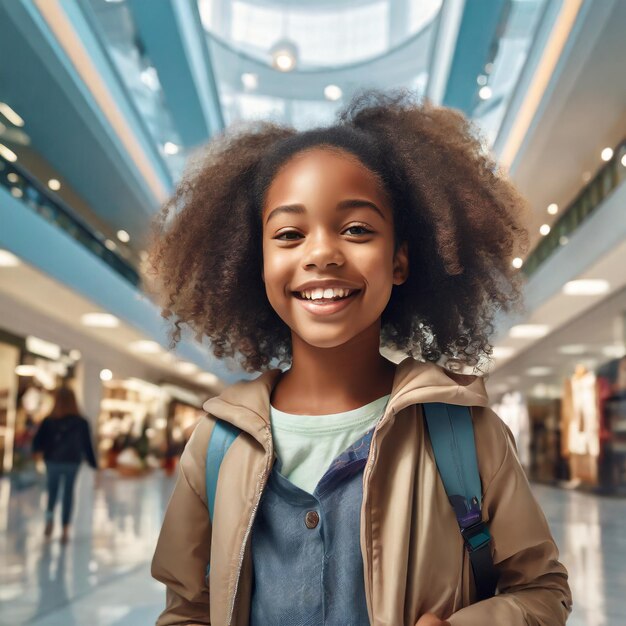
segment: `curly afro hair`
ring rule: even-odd
[[[171,199],[166,203],[155,222],[150,264],[163,300],[163,316],[172,321],[172,346],[180,339],[184,326],[192,330],[199,341],[207,340],[217,359],[237,359],[246,372],[257,372],[291,361],[291,333],[268,302],[262,280],[262,210],[265,193],[278,170],[296,153],[318,146],[344,150],[354,155],[379,178],[392,201],[396,250],[403,241],[408,242],[409,276],[405,283],[395,286],[381,320],[381,345],[421,359],[435,361],[456,372],[472,366],[474,373],[490,362],[495,315],[500,311],[510,312],[522,304],[522,278],[512,267],[512,259],[527,250],[526,203],[490,157],[473,125],[458,111],[433,105],[405,91],[386,92],[368,91],[355,97],[332,126],[303,132],[273,123],[258,123],[229,130],[214,139],[188,169]]]

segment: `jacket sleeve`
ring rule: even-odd
[[[211,537],[211,526],[206,501],[206,490],[204,484],[204,464],[210,426],[208,419],[201,419],[184,451],[179,465],[178,478],[168,505],[152,563],[152,576],[166,585],[166,607],[157,621],[157,626],[210,625],[210,600],[208,584],[206,577],[210,557]]]
[[[478,413],[474,409],[474,421],[477,450],[483,485],[483,518],[487,519],[492,539],[494,562],[499,572],[498,595],[461,609],[448,618],[452,626],[482,626],[486,624],[506,624],[510,626],[558,626],[564,624],[571,610],[572,600],[565,567],[558,560],[558,551],[544,515],[533,495],[528,481],[516,454],[513,436],[502,420],[489,409],[479,409]],[[486,472],[479,459],[485,455],[496,456],[498,460],[491,464],[492,470]]]
[[[96,469],[98,467],[94,451],[93,446],[91,435],[91,430],[88,421],[83,418],[82,441],[83,453],[87,461],[92,468]]]
[[[34,453],[43,452],[45,449],[47,437],[47,433],[48,419],[44,418],[39,427],[33,439],[32,444],[32,452]]]

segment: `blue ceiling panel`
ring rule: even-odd
[[[128,0],[137,30],[148,55],[156,69],[170,110],[183,143],[187,147],[193,147],[204,142],[224,126],[210,58],[195,5],[191,3],[166,0],[155,2],[148,0]]]
[[[484,73],[485,64],[495,56],[494,45],[498,40],[498,28],[502,21],[503,13],[509,4],[511,0],[477,0],[466,2],[450,71],[448,82],[443,101],[444,105],[462,110],[466,115],[471,115],[476,100],[478,75]]]

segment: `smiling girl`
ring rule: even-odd
[[[490,358],[494,314],[520,304],[521,284],[510,263],[527,242],[520,218],[524,203],[486,153],[462,114],[415,101],[410,95],[369,93],[355,99],[331,127],[302,132],[268,123],[229,132],[210,143],[205,157],[190,169],[161,216],[152,258],[178,341],[184,325],[209,342],[216,358],[236,359],[247,372],[261,372],[255,379],[236,383],[205,404],[206,417],[199,422],[181,460],[178,480],[169,504],[153,562],[153,575],[167,586],[167,605],[157,624],[398,626],[563,625],[572,606],[566,573],[544,517],[529,488],[508,429],[489,408],[482,373]],[[497,573],[497,593],[484,594],[441,479],[425,423],[423,403],[444,403],[470,409],[482,492],[481,518],[492,537],[485,554]],[[235,438],[221,460],[215,492],[208,495],[207,452],[217,425],[231,429]],[[381,355],[381,345],[409,355],[397,365]]]

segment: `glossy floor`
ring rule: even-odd
[[[157,475],[142,479],[127,479],[104,475],[96,490],[91,472],[83,468],[79,479],[74,534],[69,546],[62,548],[56,535],[50,543],[43,540],[43,510],[45,499],[39,486],[12,485],[4,478],[0,483],[0,624],[15,626],[26,624],[34,626],[138,626],[153,624],[163,604],[163,587],[149,577],[149,563],[173,480]],[[626,626],[626,500],[600,498],[576,492],[535,486],[535,492],[543,507],[561,551],[561,558],[568,568],[576,607],[568,623],[575,626]]]

